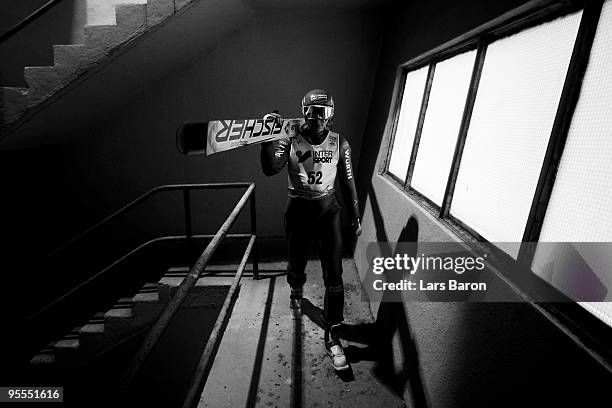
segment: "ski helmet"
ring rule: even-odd
[[[306,93],[301,102],[302,108],[302,113],[305,119],[310,119],[319,118],[324,120],[328,120],[332,118],[334,114],[334,102],[332,96],[327,91],[319,89],[315,89]]]

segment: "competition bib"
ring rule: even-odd
[[[288,174],[289,196],[310,199],[317,199],[334,192],[334,184],[336,176],[339,157],[339,134],[330,131],[322,143],[318,145],[311,145],[300,133],[291,139],[291,147],[288,162]]]

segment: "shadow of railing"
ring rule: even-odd
[[[260,381],[265,347],[271,311],[272,302],[275,288],[276,276],[269,276],[269,283],[263,316],[262,319],[262,324],[255,354],[255,360],[248,393],[246,408],[255,407],[257,402],[257,395]]]

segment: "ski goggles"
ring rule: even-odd
[[[321,119],[325,120],[331,118],[333,115],[333,107],[328,106],[316,105],[303,106],[303,116],[307,119]]]

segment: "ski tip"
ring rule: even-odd
[[[176,146],[180,153],[187,155],[202,154],[206,154],[206,146],[208,122],[185,122],[178,127],[176,135]]]

